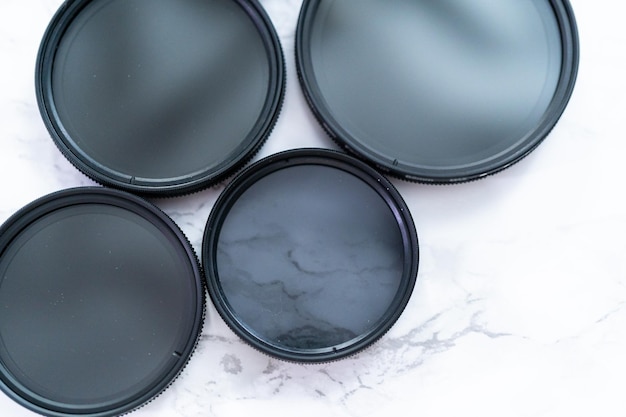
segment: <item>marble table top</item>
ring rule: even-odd
[[[625,188],[626,86],[626,34],[622,2],[615,0],[571,0],[579,24],[581,59],[577,85],[568,107],[550,136],[527,158],[501,173],[476,182],[445,187],[422,185],[393,180],[411,209],[420,239],[421,258],[417,284],[409,305],[396,325],[375,345],[353,357],[328,364],[302,365],[271,359],[240,341],[226,326],[210,303],[207,308],[207,320],[197,350],[182,374],[163,394],[131,415],[140,417],[268,415],[283,416],[387,416],[408,413],[423,416],[623,416],[626,403],[622,387],[626,370],[626,208]],[[38,112],[34,89],[34,64],[40,38],[61,0],[1,0],[0,13],[0,222],[34,199],[59,189],[94,184],[67,162],[50,139]],[[286,58],[288,79],[283,110],[274,131],[255,159],[288,149],[303,147],[336,148],[311,116],[297,83],[294,59],[294,34],[301,0],[261,0],[280,35]],[[187,197],[152,200],[179,224],[196,250],[200,250],[203,228],[222,185]],[[35,415],[0,393],[0,416],[23,417]]]

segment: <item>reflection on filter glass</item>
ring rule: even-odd
[[[318,86],[330,116],[353,138],[390,159],[435,169],[476,163],[513,147],[536,127],[547,110],[557,87],[562,64],[561,36],[555,13],[549,1],[487,0],[395,0],[383,2],[374,0],[343,0],[339,1],[321,1],[314,14],[309,45],[314,81]]]
[[[316,166],[299,166],[275,172],[257,182],[242,195],[231,209],[220,233],[217,259],[220,281],[229,304],[240,320],[256,335],[279,346],[302,349],[328,348],[351,340],[377,326],[398,292],[403,273],[403,241],[396,219],[384,200],[368,185],[353,175],[340,170]]]

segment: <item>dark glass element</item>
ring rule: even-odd
[[[48,416],[116,416],[139,407],[164,390],[176,377],[187,362],[196,344],[203,323],[204,303],[203,279],[193,250],[182,233],[170,219],[151,204],[124,192],[93,187],[74,189],[53,194],[33,202],[9,219],[0,230],[0,388],[25,407]]]
[[[406,205],[391,183],[365,164],[347,155],[327,150],[306,149],[284,152],[258,162],[235,179],[218,199],[207,225],[203,243],[203,258],[211,297],[220,314],[239,336],[263,352],[282,359],[304,362],[316,362],[337,359],[354,353],[381,337],[397,319],[407,303],[415,283],[418,265],[418,243],[413,221]]]
[[[262,7],[254,0],[71,0],[62,6],[53,19],[43,39],[37,65],[37,92],[42,116],[56,144],[74,165],[94,179],[104,184],[140,193],[174,195],[195,191],[230,176],[253,156],[269,134],[279,113],[284,90],[284,75],[282,53],[277,35]]]
[[[574,17],[567,0],[477,0],[390,0],[305,0],[300,15],[296,39],[297,65],[303,90],[315,114],[329,134],[342,146],[371,162],[384,171],[408,180],[439,183],[459,182],[480,178],[506,168],[531,152],[551,130],[564,110],[574,87],[578,63],[578,40]]]

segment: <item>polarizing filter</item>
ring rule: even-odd
[[[230,176],[250,159],[268,136],[280,111],[284,87],[284,63],[278,38],[263,8],[254,0],[71,0],[64,3],[52,20],[43,38],[37,62],[36,89],[41,115],[57,146],[74,165],[90,177],[103,184],[139,193],[157,195],[177,195],[198,190]]]
[[[367,165],[348,155],[328,150],[304,149],[280,153],[260,161],[247,169],[228,186],[215,204],[205,231],[202,253],[209,293],[220,315],[241,338],[264,353],[281,359],[299,362],[318,362],[338,359],[355,353],[379,339],[395,322],[407,304],[415,283],[418,266],[418,243],[415,228],[407,206],[390,182]]]
[[[202,326],[204,310],[204,287],[199,265],[192,248],[176,225],[154,206],[133,195],[109,189],[90,187],[57,192],[33,202],[11,217],[0,229],[0,388],[17,402],[38,413],[49,416],[116,416],[140,407],[160,393],[177,377],[195,348]]]
[[[567,0],[390,0],[304,0],[299,19],[296,42],[297,66],[302,88],[313,111],[325,129],[340,145],[384,171],[404,179],[429,183],[451,183],[477,179],[504,169],[526,156],[545,138],[562,114],[573,90],[578,66],[578,40],[574,16]]]

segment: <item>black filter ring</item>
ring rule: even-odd
[[[353,355],[380,339],[398,319],[408,303],[416,281],[419,259],[418,240],[411,214],[400,194],[386,178],[363,162],[344,153],[314,148],[281,152],[257,162],[238,175],[227,187],[216,202],[206,226],[202,248],[202,257],[209,295],[218,312],[232,330],[246,342],[259,351],[279,359],[303,363],[327,362]],[[330,246],[337,240],[352,236],[360,227],[367,229],[375,223],[379,223],[381,236],[389,232],[397,241],[397,246],[377,242],[384,237],[365,233],[360,242],[336,246],[351,253],[339,255],[345,258],[357,258],[356,262],[336,267],[346,273],[337,273],[329,283],[346,280],[348,287],[345,292],[335,291],[329,296],[340,298],[334,305],[318,293],[309,299],[332,310],[351,298],[351,285],[361,280],[360,271],[375,271],[376,267],[366,265],[370,260],[365,252],[371,257],[381,256],[378,251],[394,252],[390,256],[400,256],[395,286],[384,309],[362,333],[356,333],[324,346],[314,346],[319,342],[309,326],[296,336],[307,339],[308,347],[287,346],[267,337],[238,311],[232,297],[247,293],[242,309],[261,299],[279,310],[271,312],[252,310],[252,317],[266,317],[275,314],[278,322],[291,313],[282,312],[282,306],[275,307],[278,297],[292,298],[286,301],[297,314],[303,314],[306,290],[290,292],[288,285],[306,286],[314,273],[307,270],[306,263],[313,262],[324,267],[336,261],[335,256],[319,239],[315,223],[331,235],[321,237]],[[224,280],[231,280],[231,276],[224,276],[221,237],[227,225],[232,214],[238,221],[245,219],[244,231],[250,238],[250,245],[261,245],[255,249],[242,240],[244,250],[234,262],[236,268],[246,263],[253,270],[250,274],[252,287],[257,266],[260,275],[269,274],[269,287],[283,286],[279,293],[268,291],[269,297],[243,285],[242,290],[225,290]],[[272,183],[272,191],[268,193],[257,190],[267,201],[266,211],[245,214],[240,209],[235,216],[232,212],[247,194],[261,183],[277,174],[282,176]],[[302,220],[287,220],[295,215],[289,202],[281,207],[282,196],[287,201],[298,198],[295,193],[301,194],[297,208],[302,208],[317,201],[322,210],[313,208],[302,214]],[[349,211],[341,213],[334,211],[327,192],[330,188],[336,200],[349,200]],[[351,222],[353,217],[359,218],[360,213],[382,213],[387,223],[375,217],[364,217],[359,226],[343,227],[342,222]],[[308,254],[301,259],[294,255],[298,250],[285,235],[295,235]],[[366,200],[340,194],[360,187],[366,190]],[[386,275],[384,269],[379,273],[374,273],[369,284],[378,285]],[[353,307],[362,312],[371,307],[357,297]],[[355,250],[350,246],[369,242],[375,249]],[[315,167],[310,176],[298,174],[297,168]],[[360,314],[347,309],[338,312],[335,316]],[[329,172],[331,180],[336,173],[336,184],[325,180],[324,172]],[[281,225],[271,224],[272,219],[286,222],[285,230],[281,230]],[[256,232],[269,234],[267,244],[262,237],[255,237]],[[256,205],[253,198],[242,205]],[[355,276],[349,276],[350,268],[358,271]],[[380,212],[373,208],[377,204],[384,207]],[[373,299],[374,305],[379,294],[369,294]],[[321,287],[314,291],[327,291]],[[325,253],[316,254],[317,249]]]
[[[243,57],[242,65],[235,65],[237,58],[227,58],[234,62],[221,64],[222,54],[218,50],[215,56],[204,57],[209,63],[204,62],[207,80],[213,81],[210,88],[219,90],[214,94],[211,89],[207,94],[202,88],[208,82],[200,82],[195,88],[185,84],[178,90],[159,96],[162,100],[143,99],[149,105],[167,100],[167,94],[173,97],[189,95],[200,103],[210,102],[212,107],[199,115],[194,113],[193,123],[188,123],[187,116],[169,116],[179,110],[173,105],[169,114],[151,113],[147,109],[145,114],[141,115],[144,124],[157,123],[161,120],[168,119],[161,124],[166,130],[175,125],[172,135],[166,138],[165,144],[173,150],[163,148],[160,160],[142,162],[149,165],[151,174],[142,176],[133,172],[135,159],[142,149],[154,148],[159,150],[159,143],[151,143],[152,137],[132,136],[132,141],[147,143],[139,150],[135,149],[118,151],[112,137],[101,139],[72,133],[68,127],[90,112],[90,108],[77,104],[69,113],[74,119],[66,123],[60,115],[57,95],[55,95],[53,74],[58,54],[68,30],[86,8],[106,4],[98,0],[71,0],[63,3],[52,19],[42,39],[37,57],[35,74],[36,94],[40,112],[45,125],[56,145],[66,158],[78,169],[92,179],[104,185],[148,196],[176,196],[195,192],[220,182],[231,176],[244,166],[258,151],[270,134],[280,113],[284,96],[285,84],[285,65],[281,44],[275,29],[262,6],[255,0],[234,0],[220,4],[232,4],[242,12],[240,17],[246,16],[245,24],[258,35],[257,41],[264,52],[259,52],[267,62],[267,68],[259,68],[267,73],[267,85],[258,88],[266,89],[265,97],[257,116],[229,115],[240,123],[247,122],[251,127],[239,137],[205,137],[197,137],[194,123],[209,130],[213,129],[212,121],[202,126],[203,120],[221,119],[212,113],[226,107],[237,113],[237,105],[221,105],[222,101],[235,90],[245,88],[239,85],[230,85],[219,77],[226,77],[238,67],[243,72],[246,62]],[[167,165],[169,156],[180,152],[179,140],[182,135],[177,135],[176,126],[186,130],[183,135],[193,136],[192,142],[204,144],[199,149],[185,149],[182,156],[176,160],[181,171],[187,169],[185,162],[198,155],[207,155],[214,148],[218,148],[215,152],[220,158],[203,166],[201,159],[191,172],[170,171],[159,173],[160,168]],[[99,48],[105,39],[114,38],[115,24],[94,29],[98,36],[94,47],[83,47],[82,53],[90,54],[93,48],[93,56],[89,55],[88,64],[94,65],[82,67],[77,70],[84,78],[88,76],[87,72],[94,70],[94,80],[96,77],[95,70],[104,63],[112,63],[126,59],[122,52],[116,57],[97,58],[98,54],[105,55]],[[184,42],[168,47],[149,44],[150,50],[156,51],[156,62],[167,63],[170,58],[165,55],[178,49],[191,48],[202,50],[208,39],[190,39],[191,46],[187,47]],[[113,166],[108,160],[103,160],[101,151],[88,150],[86,143],[96,140],[111,148],[109,158],[124,158],[126,166],[123,170]],[[212,29],[210,25],[197,24],[203,31],[222,30],[227,33],[214,33],[216,48],[237,40],[229,40],[229,27]],[[91,87],[86,80],[87,94],[79,99],[84,101],[86,97],[107,97],[109,88],[98,85]],[[165,82],[156,78],[150,81],[149,88],[153,90],[165,89],[171,81],[168,77],[157,73],[156,77],[164,78]],[[116,118],[125,117],[123,112],[116,117],[108,115],[109,121],[100,121],[102,130],[117,125]],[[147,128],[143,129],[155,135],[160,135],[163,129]],[[108,97],[108,106],[113,108],[121,101]],[[98,129],[90,130],[85,127],[81,128],[95,137],[101,133]],[[174,63],[183,71],[192,64],[185,62]],[[130,121],[125,129],[130,131],[136,128]],[[229,151],[220,150],[224,143],[229,143]],[[119,89],[123,93],[124,86],[116,85],[113,90]],[[125,47],[125,38],[116,40]],[[128,69],[131,65],[127,63],[120,71]],[[188,78],[182,77],[181,83],[186,83]],[[214,145],[209,141],[217,141],[221,145]],[[197,54],[190,52],[188,56],[192,58]],[[78,35],[73,33],[72,43]],[[137,50],[149,49],[145,45]],[[103,109],[97,107],[92,114]],[[83,60],[73,60],[83,65]],[[118,68],[113,68],[110,73],[116,72]],[[79,28],[75,30],[79,33],[84,29]],[[140,114],[143,109],[134,109]],[[98,34],[97,29],[106,32]],[[229,128],[221,126],[222,131]],[[121,49],[118,45],[112,49]],[[141,62],[137,62],[137,67],[141,66]],[[184,104],[186,99],[178,101]],[[166,29],[159,26],[159,31]],[[213,73],[219,74],[211,78]],[[83,91],[75,86],[75,90]],[[190,109],[197,113],[198,109]],[[124,130],[124,134],[132,135]],[[235,44],[233,50],[238,50]],[[113,144],[107,145],[108,140]]]
[[[37,413],[55,417],[80,415],[93,417],[118,416],[141,407],[164,391],[179,375],[195,350],[204,323],[205,293],[203,274],[193,249],[184,234],[169,217],[152,204],[134,195],[122,191],[98,187],[81,187],[52,193],[29,204],[10,217],[0,228],[0,301],[2,313],[0,317],[0,389],[19,404]]]
[[[364,132],[355,133],[346,125],[353,122],[348,116],[336,117],[330,103],[321,88],[318,77],[323,76],[315,72],[311,51],[312,33],[318,9],[322,4],[329,5],[334,0],[305,0],[301,9],[296,34],[296,65],[301,88],[311,110],[327,134],[343,149],[373,165],[384,173],[409,181],[436,184],[449,184],[476,180],[496,173],[511,166],[532,152],[552,130],[564,111],[573,92],[579,66],[579,40],[575,16],[568,0],[545,0],[554,13],[560,37],[562,64],[555,91],[544,113],[530,129],[518,137],[514,145],[504,150],[496,149],[491,153],[486,152],[474,161],[461,165],[452,162],[448,165],[432,165],[428,162],[413,162],[405,155],[388,153],[384,144],[387,137],[379,137],[376,145],[372,145]],[[431,143],[419,130],[414,130],[415,147],[428,151]],[[362,66],[352,68],[345,79],[356,78],[364,71]],[[381,77],[394,78],[394,67],[390,66]],[[390,44],[381,42],[378,46],[384,49],[400,52]],[[373,120],[385,126],[386,120],[372,115],[365,120]],[[345,29],[341,36],[353,36],[345,26],[337,23],[336,28]],[[381,80],[371,79],[358,85],[367,91],[369,82],[375,83]],[[376,102],[379,98],[373,95],[358,102]],[[372,31],[371,25],[362,24],[358,30]],[[423,58],[427,61],[437,57],[437,51]],[[367,5],[357,2],[354,8],[363,9]],[[327,65],[335,65],[334,60],[326,59]],[[349,91],[337,95],[344,97],[349,96]],[[338,20],[343,16],[332,16]],[[348,52],[345,46],[342,51]],[[369,16],[375,20],[376,16]]]

